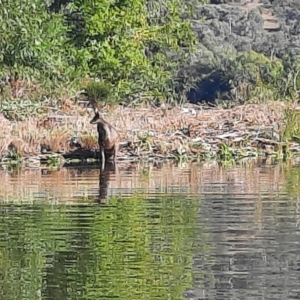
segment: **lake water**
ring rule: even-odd
[[[296,162],[283,163],[253,162],[222,166],[215,163],[198,163],[176,166],[171,163],[153,165],[149,163],[133,164],[119,162],[116,170],[108,169],[101,173],[98,166],[69,167],[54,171],[43,169],[14,170],[0,169],[1,182],[0,187],[0,297],[5,300],[42,299],[57,300],[90,299],[140,299],[216,299],[300,299],[300,168]]]

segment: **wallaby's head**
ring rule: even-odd
[[[101,119],[99,112],[97,111],[99,110],[95,111],[95,116],[93,118],[90,122],[90,124],[97,124],[103,121],[102,117]]]

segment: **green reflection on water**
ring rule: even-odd
[[[1,205],[0,241],[1,294],[7,299],[113,299],[182,299],[181,293],[192,285],[192,273],[193,241],[196,235],[199,242],[199,230],[196,231],[196,220],[199,208],[199,199],[175,195],[150,199],[138,196],[128,199],[111,198],[106,205],[49,206],[40,204],[15,206]]]

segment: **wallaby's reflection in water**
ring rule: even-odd
[[[116,176],[114,175],[118,174],[118,168],[117,163],[115,164],[114,162],[106,161],[105,162],[104,169],[100,168],[99,182],[99,194],[97,202],[100,203],[105,203],[108,195],[109,184],[111,179],[111,176]]]

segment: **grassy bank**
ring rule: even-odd
[[[271,156],[278,157],[291,156],[300,154],[297,133],[299,121],[297,110],[293,109],[292,105],[284,102],[274,102],[267,104],[252,104],[242,105],[229,109],[188,104],[178,107],[162,107],[146,106],[135,108],[116,105],[107,108],[103,111],[105,119],[116,127],[121,137],[121,142],[118,160],[132,160],[147,159],[156,160],[173,159],[181,161],[211,159],[229,160],[252,156],[258,157]],[[36,166],[42,163],[55,165],[65,162],[88,161],[97,160],[99,156],[98,150],[96,126],[88,123],[93,116],[93,111],[87,109],[85,103],[75,104],[71,99],[61,101],[61,107],[54,112],[48,107],[48,112],[41,116],[31,116],[18,121],[10,121],[0,113],[0,125],[1,129],[0,146],[1,163],[10,164],[24,163],[31,166]]]
[[[77,97],[77,91],[84,90],[95,98],[114,104],[106,112],[105,118],[118,128],[122,140],[118,159],[134,160],[145,159],[174,159],[179,161],[209,159],[228,161],[250,156],[264,156],[287,157],[299,153],[300,128],[299,113],[290,105],[299,101],[300,79],[300,43],[298,25],[293,23],[294,14],[299,14],[298,8],[293,1],[266,1],[259,9],[230,1],[183,1],[170,0],[156,1],[133,0],[112,2],[107,0],[88,2],[31,0],[16,6],[14,0],[4,2],[0,15],[4,34],[1,40],[0,67],[0,163],[19,165],[24,162],[31,166],[39,166],[41,162],[56,166],[66,161],[97,160],[97,134],[95,126],[88,124],[93,115]],[[211,108],[181,103],[206,101],[220,105],[245,104],[229,109]],[[265,25],[265,9],[272,4],[272,13],[279,24],[275,31]],[[156,107],[163,102],[171,107]]]

